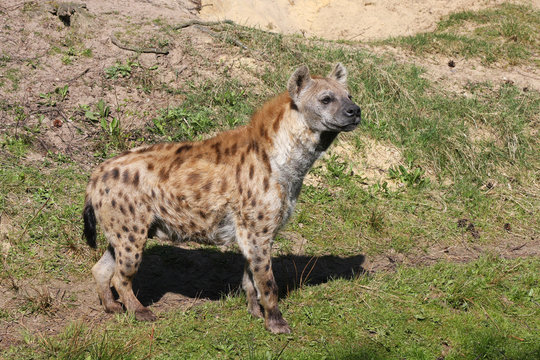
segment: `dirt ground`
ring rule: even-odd
[[[465,9],[476,10],[502,2],[498,0],[456,0],[452,1],[440,0],[282,0],[254,0],[249,2],[242,0],[203,0],[200,14],[203,19],[212,20],[230,19],[238,23],[259,28],[264,30],[290,34],[301,34],[307,37],[319,37],[327,39],[358,40],[382,39],[394,36],[407,35],[433,30],[436,23],[442,16]],[[539,0],[534,0],[529,3],[540,4]]]
[[[47,152],[64,153],[80,161],[82,168],[88,170],[95,165],[89,158],[88,129],[82,129],[71,119],[83,116],[74,110],[80,104],[89,104],[100,98],[122,110],[118,115],[129,114],[131,122],[123,122],[126,131],[144,127],[157,109],[182,100],[180,95],[155,92],[147,93],[117,84],[112,87],[103,83],[103,70],[115,64],[116,59],[127,58],[134,54],[111,43],[111,35],[122,26],[132,26],[142,42],[156,31],[155,19],[159,18],[178,23],[192,19],[231,19],[241,24],[258,26],[266,30],[323,37],[360,40],[411,34],[432,29],[442,15],[465,8],[477,9],[495,4],[501,1],[385,0],[313,0],[251,1],[249,7],[244,1],[151,0],[87,1],[87,13],[72,15],[72,25],[85,38],[84,47],[92,49],[92,57],[76,56],[78,60],[68,67],[62,66],[59,56],[48,56],[52,44],[62,47],[68,33],[59,18],[51,13],[45,3],[3,0],[0,5],[0,56],[7,56],[17,64],[16,81],[7,84],[12,90],[0,92],[0,100],[10,103],[19,103],[31,114],[27,124],[16,124],[0,119],[0,133],[11,127],[31,125],[42,114],[43,131],[39,138],[40,146],[24,161],[40,161]],[[221,295],[239,289],[244,261],[234,252],[215,252],[197,248],[192,243],[187,247],[175,247],[164,243],[156,251],[146,254],[135,285],[143,302],[152,306],[158,315],[174,308],[188,308],[200,302],[218,299]],[[466,231],[462,239],[453,247],[436,246],[408,256],[390,253],[366,259],[364,255],[343,258],[331,256],[312,258],[303,254],[301,245],[305,240],[293,234],[287,234],[297,245],[297,254],[277,256],[274,261],[277,281],[283,296],[303,283],[318,284],[337,277],[349,278],[360,273],[376,271],[392,271],[398,264],[425,265],[445,259],[457,262],[469,261],[487,253],[509,258],[521,256],[540,256],[540,240],[508,237],[495,246],[471,247]],[[14,321],[0,321],[0,349],[21,341],[24,332],[45,336],[56,334],[72,321],[81,320],[89,324],[98,324],[112,318],[100,308],[90,273],[86,281],[75,280],[68,284],[58,281],[37,285],[31,284],[30,280],[17,283],[18,291],[9,284],[0,284],[0,309],[18,308],[29,299],[46,302],[47,313],[23,314]],[[212,37],[194,28],[187,28],[168,44],[169,55],[143,54],[137,59],[146,70],[156,65],[165,70],[156,75],[160,81],[171,85],[221,73],[224,60],[231,72],[244,72],[246,62],[238,53],[234,54],[215,45]],[[447,59],[412,59],[428,69],[427,75],[443,85],[462,89],[462,84],[476,77],[510,80],[523,87],[530,86],[539,90],[540,76],[535,69],[523,68],[482,70],[481,65],[470,67],[460,64],[451,73],[446,65]],[[69,96],[55,107],[47,108],[40,104],[42,94],[51,92],[65,84],[69,84]],[[397,162],[401,158],[395,149],[376,143],[373,152],[386,153]],[[210,61],[205,69],[196,69],[199,59],[186,49],[186,43]],[[396,49],[369,49],[376,53],[389,52],[403,61],[411,61],[409,56]],[[369,161],[368,167],[376,172],[393,164]],[[184,257],[189,248],[191,261],[172,265],[166,260]],[[211,273],[203,270],[219,263],[226,271]],[[249,62],[249,66],[257,67],[257,62]]]

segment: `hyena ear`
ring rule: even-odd
[[[346,69],[343,65],[342,63],[337,63],[334,68],[332,72],[328,75],[328,77],[337,81],[343,85],[346,85],[347,79],[347,74],[348,74]]]
[[[299,95],[303,90],[307,88],[307,87],[311,81],[311,79],[308,67],[305,65],[303,65],[297,68],[288,81],[288,91],[293,101],[297,100]]]

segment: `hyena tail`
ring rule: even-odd
[[[84,235],[86,239],[89,246],[95,249],[97,247],[96,240],[96,219],[94,209],[90,201],[88,201],[85,205],[83,212],[84,226]]]

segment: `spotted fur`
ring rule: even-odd
[[[253,116],[248,125],[219,134],[213,138],[201,142],[165,143],[136,148],[104,162],[92,174],[87,189],[83,215],[85,227],[84,232],[89,244],[96,247],[96,222],[100,225],[109,243],[109,248],[92,269],[101,301],[108,312],[122,312],[121,303],[140,320],[155,320],[155,315],[138,301],[132,290],[132,280],[138,270],[147,238],[155,235],[176,240],[188,239],[220,244],[236,242],[247,260],[242,284],[247,295],[249,312],[257,317],[264,317],[266,328],[275,333],[289,333],[290,328],[278,309],[278,289],[273,276],[271,262],[271,249],[273,238],[293,212],[304,177],[314,162],[328,147],[340,131],[352,131],[360,121],[360,108],[352,102],[346,88],[347,70],[338,63],[327,78],[312,78],[306,66],[299,67],[288,81],[288,91],[267,102]],[[111,285],[117,290],[120,302],[116,301],[110,289]]]

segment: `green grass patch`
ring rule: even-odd
[[[0,211],[3,225],[10,229],[1,240],[10,244],[10,250],[5,255],[5,261],[0,264],[3,269],[0,273],[0,279],[17,281],[35,277],[39,274],[38,281],[52,278],[61,279],[69,279],[73,275],[87,270],[85,257],[88,253],[88,249],[82,246],[81,231],[81,218],[82,204],[87,176],[76,166],[69,162],[65,163],[66,159],[52,154],[41,162],[39,167],[19,161],[29,149],[29,145],[21,141],[11,141],[5,144],[10,153],[2,152],[0,175]]]
[[[315,358],[373,359],[434,358],[443,357],[449,359],[530,359],[540,357],[540,315],[538,286],[540,281],[540,263],[538,259],[524,259],[506,260],[494,257],[486,257],[465,265],[446,263],[424,268],[400,268],[396,273],[361,276],[353,280],[335,280],[316,286],[307,286],[290,294],[282,303],[284,314],[293,327],[293,334],[286,336],[274,336],[265,331],[260,320],[255,320],[246,313],[243,296],[231,296],[183,311],[173,311],[165,315],[155,324],[137,323],[128,316],[121,316],[101,329],[74,324],[57,337],[27,338],[28,345],[8,353],[7,358],[14,358],[99,359],[136,358],[148,357],[157,359],[194,358],[308,359]]]
[[[458,56],[468,58],[479,58],[485,64],[491,64],[497,62],[508,63],[512,65],[530,62],[540,44],[540,12],[529,5],[518,5],[506,3],[496,7],[477,11],[465,11],[449,15],[440,22],[435,31],[404,37],[399,37],[383,41],[384,43],[403,47],[420,55],[425,53],[438,54],[443,54],[450,57]]]

